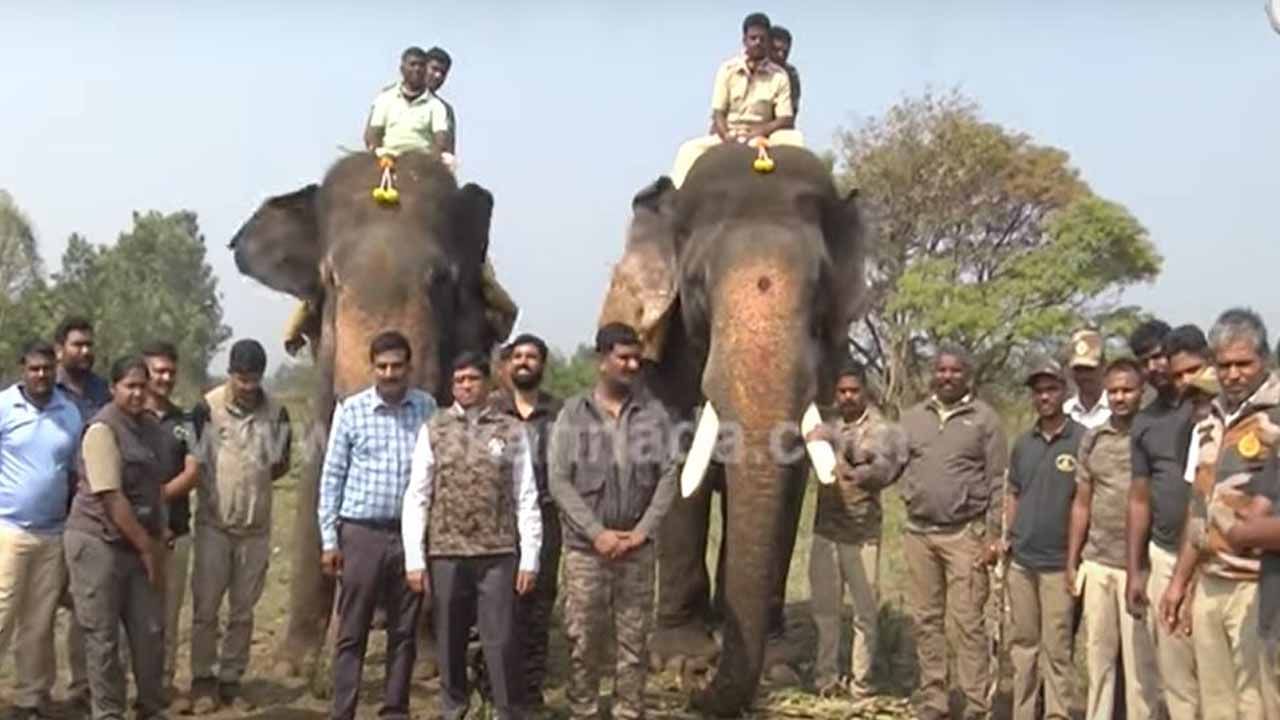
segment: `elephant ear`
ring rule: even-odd
[[[491,262],[487,261],[494,196],[485,189],[473,183],[469,183],[457,191],[452,208],[455,236],[459,242],[455,251],[462,267],[469,268],[478,268],[481,293],[485,306],[484,314],[489,333],[495,342],[501,342],[509,336],[518,314],[518,307],[498,281]]]
[[[677,298],[677,261],[675,249],[675,215],[677,191],[669,178],[664,176],[640,191],[633,200],[633,214],[623,258],[615,265],[599,319],[599,326],[614,322],[626,323],[636,329],[642,340],[645,358],[656,361],[661,357],[671,313]]]
[[[323,254],[318,230],[317,207],[318,185],[312,184],[297,191],[267,199],[233,237],[229,244],[234,253],[237,268],[244,274],[275,290],[287,293],[302,299],[311,299],[321,296],[322,290],[319,267]]]
[[[832,338],[845,338],[849,327],[863,311],[866,297],[864,270],[869,231],[858,195],[858,190],[854,189],[843,198],[838,198],[825,214],[824,231],[832,264],[832,287],[836,288],[835,307],[830,319],[832,325],[830,329]]]

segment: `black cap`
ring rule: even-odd
[[[264,348],[258,341],[251,339],[243,339],[234,343],[230,351],[229,357],[228,372],[233,373],[260,374],[265,372],[267,360]]]
[[[1027,374],[1025,383],[1029,386],[1039,377],[1050,377],[1064,383],[1066,382],[1066,377],[1061,364],[1050,358],[1043,358],[1038,361],[1032,366],[1032,370]]]

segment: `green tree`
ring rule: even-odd
[[[858,189],[865,200],[874,234],[867,256],[868,294],[864,317],[850,330],[851,351],[882,377],[886,402],[896,405],[920,397],[924,391],[926,357],[942,342],[958,342],[973,351],[978,381],[990,383],[1017,376],[1026,354],[1055,351],[1073,327],[1089,321],[1110,330],[1132,323],[1137,309],[1118,305],[1122,289],[1156,277],[1162,261],[1140,223],[1123,207],[1095,195],[1061,149],[1035,144],[1031,138],[982,119],[977,104],[957,93],[931,94],[903,100],[860,129],[841,133],[837,180],[845,187]]]
[[[546,391],[562,399],[590,388],[595,383],[597,363],[594,350],[590,345],[581,344],[572,355],[566,356],[556,350],[551,353],[544,375],[544,387]]]
[[[32,224],[6,191],[0,190],[0,382],[6,383],[16,378],[15,361],[20,345],[35,335],[32,328],[35,321],[35,313],[28,303],[29,297],[43,288],[44,279],[43,265]]]
[[[97,353],[103,364],[129,352],[135,352],[149,340],[164,339],[175,344],[180,354],[181,391],[186,396],[205,384],[210,358],[230,336],[230,329],[222,322],[223,312],[215,278],[206,259],[206,246],[194,213],[183,211],[166,215],[153,211],[133,214],[133,227],[120,235],[114,246],[95,246],[79,235],[72,235],[50,287],[32,303],[44,319],[44,334],[48,336],[61,318],[72,313],[88,316],[95,322]]]

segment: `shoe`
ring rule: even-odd
[[[192,682],[190,694],[190,700],[192,704],[190,712],[194,715],[203,715],[213,713],[219,709],[219,688],[217,682],[212,678],[200,678]]]
[[[236,682],[234,683],[220,683],[218,690],[218,694],[220,702],[220,706],[224,708],[231,708],[240,713],[252,712],[256,709],[256,705],[245,697],[242,692],[240,683]]]
[[[169,694],[168,712],[173,715],[189,715],[193,713],[193,704],[191,698],[187,695],[178,693],[176,690]]]

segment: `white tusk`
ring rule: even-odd
[[[682,468],[680,481],[682,496],[687,498],[694,494],[704,479],[717,442],[720,424],[718,415],[711,403],[707,402],[704,406],[695,431],[690,448]]]
[[[826,485],[832,484],[835,479],[836,456],[831,444],[824,440],[806,441],[806,449],[820,483]],[[821,425],[821,417],[816,405],[811,402],[801,419],[801,430],[802,436],[807,437],[811,431]]]

